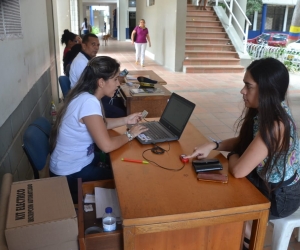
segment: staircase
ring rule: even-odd
[[[185,59],[183,63],[183,71],[186,73],[239,73],[244,71],[244,67],[240,65],[240,60],[238,54],[227,35],[212,7],[207,7],[208,10],[200,10],[198,6],[187,4],[186,32]]]

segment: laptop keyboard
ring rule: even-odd
[[[159,139],[168,138],[171,136],[164,132],[158,124],[159,123],[154,123],[150,122],[148,123],[143,123],[143,125],[150,129],[147,131],[143,133],[148,136],[152,139]]]

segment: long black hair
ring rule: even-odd
[[[88,27],[87,22],[87,18],[84,18],[85,27],[87,30]]]
[[[239,120],[238,124],[240,128],[239,138],[239,142],[235,150],[241,155],[243,154],[253,139],[253,133],[254,117],[257,116],[259,124],[258,124],[260,134],[268,150],[268,158],[264,166],[262,174],[266,183],[268,182],[269,174],[275,166],[280,157],[284,157],[284,161],[286,163],[290,140],[291,128],[296,134],[296,127],[292,119],[282,106],[281,104],[286,98],[287,91],[289,84],[289,73],[285,66],[279,61],[273,58],[264,58],[252,62],[247,68],[253,79],[258,84],[259,98],[259,103],[257,109],[245,107],[243,112]],[[279,187],[283,181],[286,169],[284,164],[283,178],[277,187]],[[281,128],[280,124],[283,124],[284,129],[279,129]]]
[[[72,100],[82,93],[87,92],[91,94],[94,94],[98,87],[98,80],[102,78],[106,81],[111,78],[118,74],[120,68],[120,64],[114,59],[110,57],[106,56],[99,56],[95,57],[89,61],[77,83],[74,88],[70,90],[65,99],[64,105],[62,107],[58,112],[56,121],[52,129],[50,139],[50,149],[52,153],[56,145],[56,141],[59,131],[63,116],[64,116],[68,107]]]

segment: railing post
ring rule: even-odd
[[[218,0],[215,1],[215,6],[218,6]]]
[[[230,3],[230,13],[231,11],[229,18],[229,26],[233,25],[232,24],[232,13],[231,15],[233,8],[233,0],[231,0]]]
[[[247,48],[247,43],[249,28],[249,24],[247,21],[246,24],[245,38],[243,42],[244,42],[244,53],[248,52],[247,51],[246,46]]]

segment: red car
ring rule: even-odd
[[[252,39],[248,39],[248,43],[258,44],[271,46],[278,47],[285,47],[287,43],[288,34],[280,33],[264,33]]]

